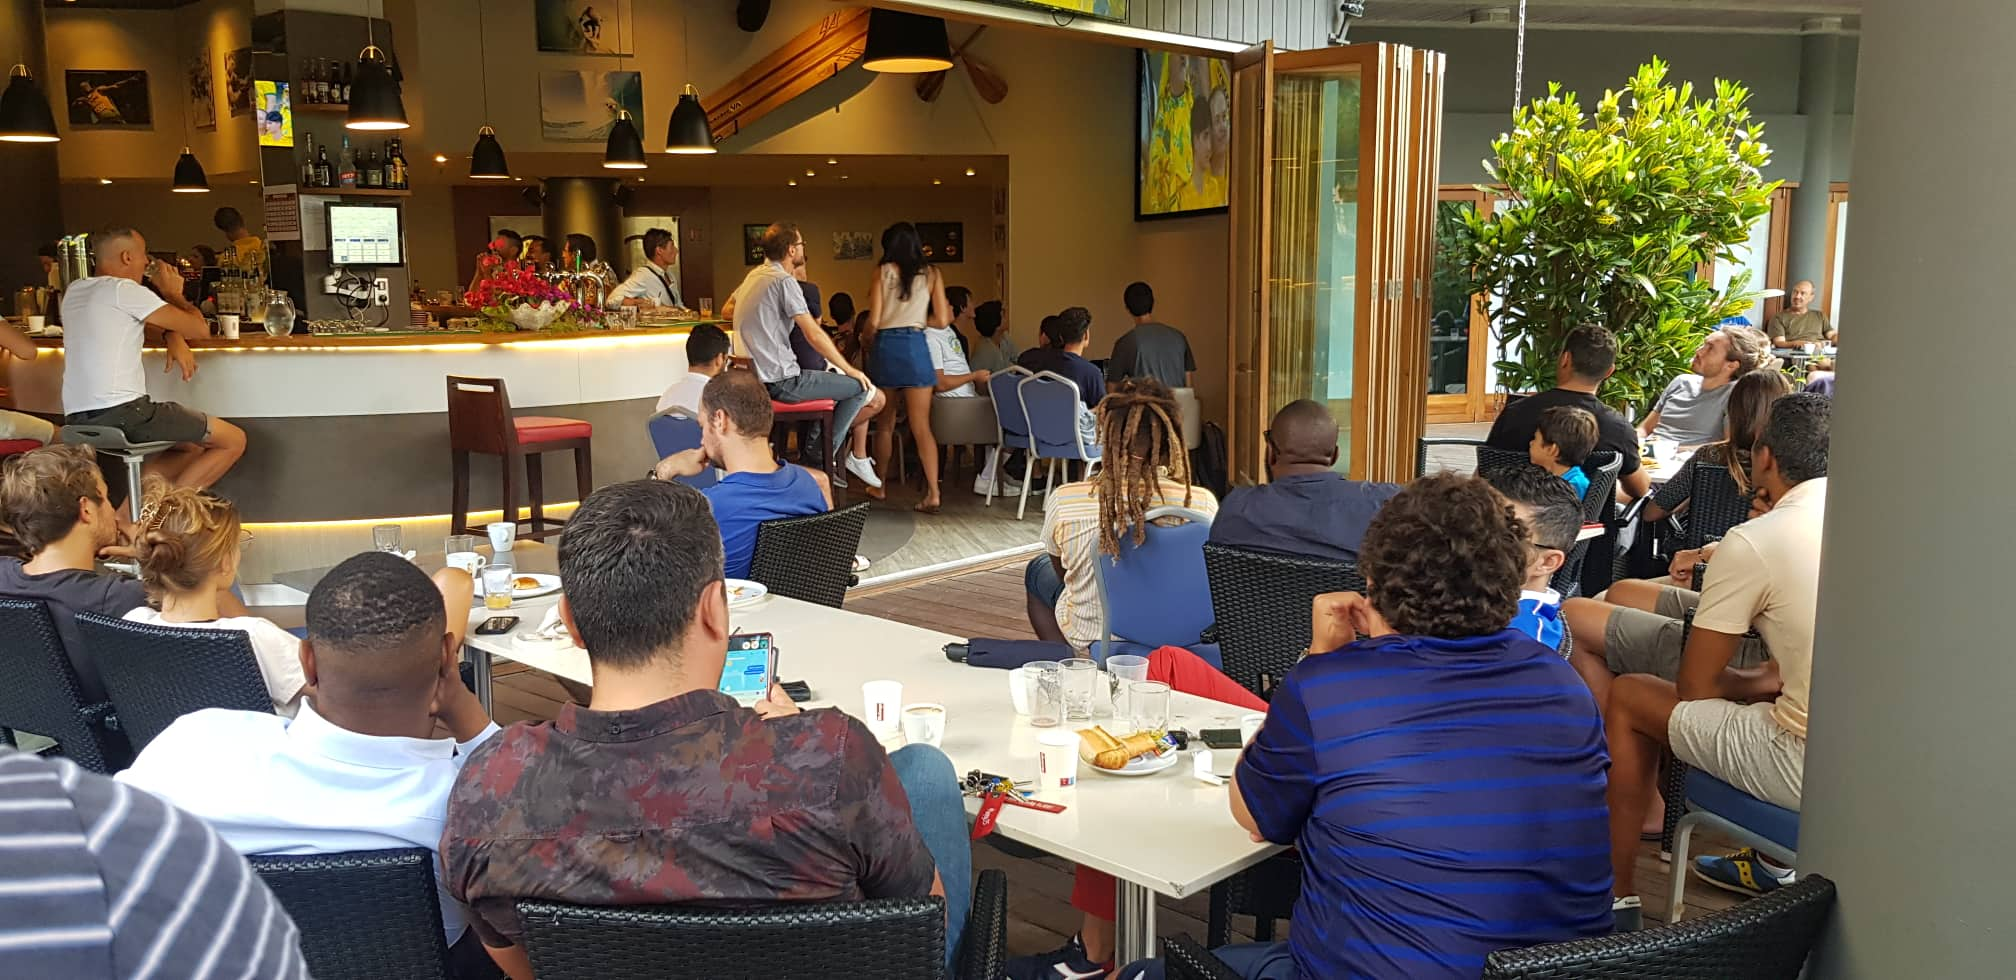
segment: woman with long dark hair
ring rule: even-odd
[[[912,223],[897,222],[882,233],[883,255],[870,289],[869,332],[863,342],[871,345],[869,375],[880,388],[900,391],[926,485],[925,495],[914,509],[933,514],[941,507],[936,439],[929,424],[937,379],[924,329],[948,326],[951,319],[941,273],[925,261],[920,237]],[[895,414],[899,399],[889,398],[875,432],[875,457],[878,471],[886,472],[893,451]]]

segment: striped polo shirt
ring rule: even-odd
[[[1047,496],[1042,540],[1047,553],[1060,558],[1064,571],[1064,588],[1054,609],[1061,630],[1073,646],[1082,652],[1102,639],[1104,621],[1093,562],[1098,556],[1100,535],[1098,481],[1080,481],[1059,486]],[[1187,486],[1168,477],[1166,469],[1159,471],[1158,500],[1149,506],[1184,506],[1210,517],[1216,514],[1219,503],[1208,488]],[[1185,503],[1186,488],[1190,499]]]
[[[1612,929],[1606,787],[1608,760],[1600,717],[1589,691],[1567,661],[1519,632],[1455,639],[1387,636],[1305,658],[1289,672],[1273,698],[1263,728],[1241,757],[1237,785],[1265,838],[1297,845],[1306,865],[1288,942],[1299,973],[1312,978],[1475,979],[1490,951],[1605,934]]]

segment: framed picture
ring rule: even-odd
[[[627,109],[634,124],[642,128],[644,118],[640,72],[587,70],[583,71],[547,71],[540,74],[540,112],[543,138],[549,141],[572,142],[601,142],[607,139],[620,110]]]
[[[1220,59],[1163,52],[1141,51],[1138,56],[1136,220],[1223,212],[1228,208],[1231,131],[1231,76],[1229,62]]]
[[[1048,11],[1054,11],[1108,20],[1125,21],[1130,0],[994,0],[1008,6],[1031,7]]]
[[[946,264],[963,263],[965,254],[962,223],[957,222],[918,222],[915,226],[921,239],[925,258],[934,264]]]
[[[745,265],[752,266],[760,264],[766,260],[761,243],[761,239],[768,225],[764,224],[744,224],[742,230]]]
[[[234,117],[251,113],[253,105],[252,53],[249,47],[232,50],[226,57],[226,99],[230,114]]]
[[[210,49],[206,46],[200,48],[191,55],[186,66],[186,72],[191,121],[195,128],[207,130],[214,129],[217,123],[214,80],[212,70]]]
[[[833,232],[833,260],[872,260],[874,256],[874,239],[871,233],[863,231],[855,232]]]
[[[635,22],[630,10],[630,0],[534,0],[536,48],[543,52],[595,55],[622,55],[632,53],[632,42],[621,32]]]
[[[137,70],[65,70],[65,88],[68,98],[68,118],[71,128],[152,128],[151,106],[147,72]]]
[[[260,146],[289,147],[294,146],[291,105],[289,99],[289,86],[287,82],[257,80],[254,85],[258,108],[255,118]]]

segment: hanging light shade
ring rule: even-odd
[[[54,142],[60,140],[49,104],[25,65],[16,64],[12,67],[7,88],[0,95],[0,141],[17,142]]]
[[[346,129],[372,131],[401,130],[409,128],[399,83],[394,76],[381,48],[370,44],[359,55],[350,90]]]
[[[210,189],[205,172],[189,147],[185,146],[175,165],[173,178],[172,191],[176,193],[208,193]]]
[[[605,157],[602,164],[606,169],[645,169],[647,165],[640,133],[626,110],[619,112],[619,116],[610,131],[605,149]]]
[[[699,99],[697,91],[689,84],[679,98],[668,124],[665,152],[675,154],[711,154],[717,152],[707,119],[707,114]]]
[[[480,128],[478,138],[472,150],[469,177],[479,179],[507,179],[511,176],[504,152],[492,128],[486,125]]]
[[[870,13],[868,35],[861,64],[868,70],[893,73],[923,73],[950,69],[953,64],[945,20],[940,18],[874,7]]]

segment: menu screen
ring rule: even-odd
[[[330,242],[330,265],[335,266],[382,266],[403,264],[399,207],[393,206],[332,204],[327,205]]]

